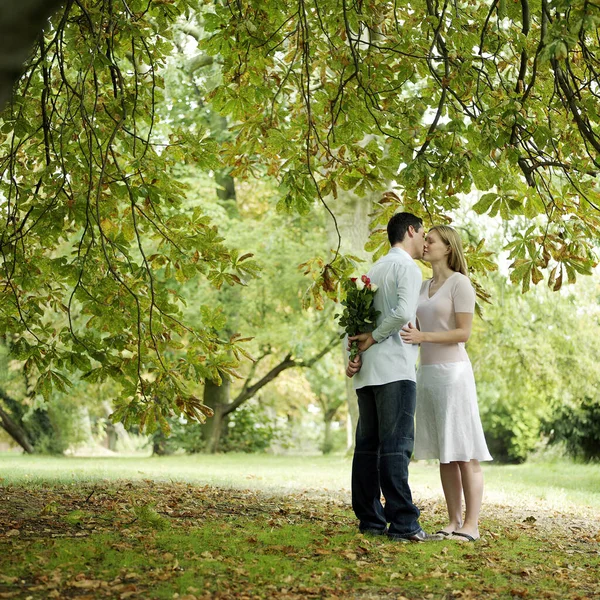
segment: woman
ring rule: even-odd
[[[418,329],[409,323],[400,334],[405,343],[421,344],[417,388],[416,428],[414,456],[418,459],[439,459],[441,481],[448,509],[449,521],[438,533],[462,541],[474,541],[479,538],[478,523],[483,494],[483,476],[479,461],[492,460],[487,447],[479,415],[473,371],[464,345],[470,336],[475,302],[475,294],[467,275],[467,268],[459,235],[450,226],[440,225],[432,228],[426,236],[423,258],[432,265],[433,277],[422,284],[417,312]],[[465,520],[462,519],[462,499],[464,493],[466,507]]]

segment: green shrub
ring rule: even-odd
[[[228,429],[223,438],[219,449],[223,452],[263,452],[269,448],[274,441],[281,441],[276,420],[256,401],[250,401],[229,415]]]
[[[270,448],[273,442],[285,443],[283,430],[278,425],[275,418],[256,401],[251,400],[229,415],[225,425],[226,429],[221,437],[218,452],[263,452]],[[155,454],[169,455],[181,449],[188,454],[202,453],[206,444],[203,427],[199,424],[194,422],[182,422],[178,417],[173,417],[168,420],[171,427],[171,433],[168,437],[159,429],[152,435],[150,441],[153,445]]]
[[[498,385],[481,384],[478,388],[480,403],[480,412],[488,448],[495,461],[503,463],[523,463],[540,442],[540,416],[533,408],[534,400],[529,396],[518,397]]]
[[[166,439],[167,453],[171,453],[179,449],[184,450],[186,454],[195,454],[203,452],[206,443],[204,438],[202,425],[196,422],[181,422],[178,418],[174,418],[169,420],[172,428],[172,432],[170,437]]]
[[[564,443],[568,454],[575,458],[590,461],[600,459],[600,400],[586,397],[579,406],[563,406],[558,409],[553,419],[544,424],[544,430],[550,437],[550,443]]]

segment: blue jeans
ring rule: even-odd
[[[359,418],[356,434],[356,442],[352,468],[352,507],[360,523],[360,530],[383,530],[389,522],[389,534],[402,536],[409,536],[421,530],[418,521],[420,510],[412,503],[412,496],[408,481],[408,467],[412,454],[414,442],[414,415],[416,400],[416,383],[404,380],[377,386],[368,386],[357,390],[359,411]],[[381,502],[381,493],[385,499],[385,508]]]

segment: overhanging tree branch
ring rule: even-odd
[[[39,39],[40,34],[52,14],[65,0],[4,0],[0,5],[0,111],[11,96],[13,86],[23,70],[23,65],[30,53],[36,39]]]
[[[13,420],[0,404],[0,425],[24,450],[26,452],[30,454],[34,453],[34,448],[28,438],[27,434],[19,424]],[[10,404],[16,404],[16,401],[3,391],[5,390],[0,389],[0,400]]]
[[[234,398],[232,402],[223,407],[223,415],[226,415],[234,411],[245,402],[251,398],[262,388],[271,382],[284,371],[291,368],[310,368],[318,361],[335,347],[339,342],[339,337],[336,336],[314,356],[307,360],[299,360],[292,358],[291,353],[287,354],[283,359],[264,376],[254,384],[249,386],[245,384],[241,392]]]

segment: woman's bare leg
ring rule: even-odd
[[[440,477],[448,510],[449,522],[442,530],[450,534],[462,526],[462,502],[463,488],[460,468],[457,462],[440,463]]]
[[[460,471],[465,500],[466,510],[464,523],[461,528],[455,531],[467,534],[475,538],[479,538],[479,533],[478,524],[483,495],[483,474],[478,460],[472,460],[470,462],[458,462]]]

